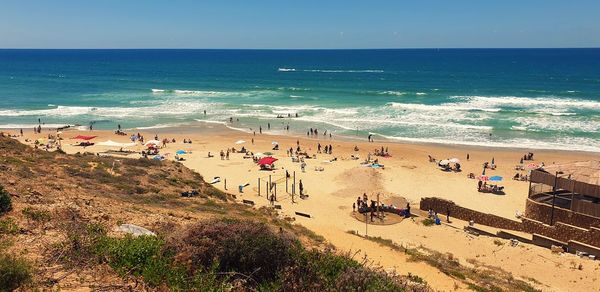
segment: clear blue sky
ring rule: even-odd
[[[3,0],[0,4],[0,48],[380,48],[507,47],[600,47],[600,0],[416,0],[364,1],[352,0],[195,0]]]

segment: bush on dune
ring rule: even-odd
[[[31,281],[31,267],[29,263],[24,259],[15,256],[9,255],[0,255],[0,291],[11,291],[16,289],[27,283]]]
[[[294,238],[282,232],[273,232],[269,226],[263,223],[225,219],[201,222],[183,229],[165,238],[148,236],[114,238],[95,228],[85,228],[75,242],[80,251],[87,251],[98,262],[105,262],[122,276],[130,276],[143,279],[148,286],[174,290],[220,291],[224,290],[299,291],[331,290],[340,291],[405,291],[406,280],[402,278],[390,275],[380,270],[374,269],[347,256],[315,250],[307,250]],[[425,285],[423,291],[429,291]]]
[[[10,194],[4,190],[3,186],[0,185],[0,215],[4,214],[12,210],[12,202]]]

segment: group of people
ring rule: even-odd
[[[307,136],[310,137],[318,137],[319,133],[318,129],[316,127],[315,129],[311,128],[307,131]],[[323,136],[326,137],[327,135],[327,131],[326,129],[323,133]],[[332,135],[330,131],[329,136],[329,138],[332,138]]]
[[[228,149],[225,151],[221,150],[220,152],[220,156],[221,160],[229,160],[230,152],[230,150]]]
[[[376,156],[389,157],[391,156],[389,152],[387,147],[384,148],[383,145],[380,150],[375,148],[374,153]]]
[[[332,154],[332,150],[333,148],[331,144],[327,145],[325,145],[324,148],[323,153],[328,154]],[[321,144],[319,143],[318,142],[317,149],[317,153],[322,153],[321,150],[323,148]]]
[[[411,215],[410,210],[410,205],[408,202],[405,209],[398,208],[393,205],[387,205],[381,202],[373,200],[369,201],[367,194],[364,192],[362,198],[359,196],[356,201],[352,204],[353,212],[357,211],[362,214],[370,213],[370,219],[372,223],[375,217],[382,219],[384,218],[379,215],[386,217],[382,214],[385,212],[389,212],[405,217],[403,218],[410,218]],[[381,214],[377,214],[377,212],[381,212]]]
[[[485,192],[498,193],[502,194],[504,189],[504,186],[492,185],[488,185],[487,182],[479,180],[481,181],[478,182],[478,186],[477,188],[478,192]]]
[[[140,143],[144,143],[144,137],[139,133],[135,134],[130,137],[130,140],[133,142],[135,142],[139,141]]]

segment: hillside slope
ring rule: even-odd
[[[350,255],[339,255],[319,236],[302,227],[278,217],[272,209],[254,209],[234,203],[227,195],[206,183],[201,176],[176,162],[102,157],[90,154],[70,155],[33,149],[9,138],[0,137],[0,183],[12,201],[10,210],[0,216],[0,285],[7,289],[50,288],[72,290],[253,290],[390,290],[430,290],[420,278],[389,275],[366,262],[353,260]],[[134,237],[116,229],[124,223],[145,227],[158,235]],[[194,190],[199,193],[193,197],[182,197],[181,193]]]

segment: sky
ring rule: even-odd
[[[0,4],[0,48],[252,48],[263,49],[292,48],[328,49],[339,48],[351,49],[372,48],[517,48],[600,47],[600,0],[362,0],[195,0],[2,0]]]

